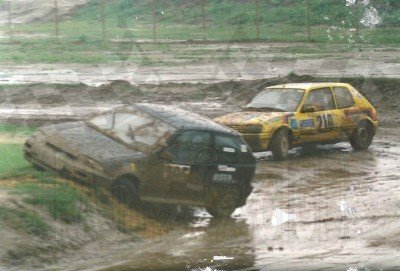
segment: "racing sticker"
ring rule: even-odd
[[[280,115],[279,117],[275,117],[268,120],[270,122],[281,122],[282,121],[282,117]]]
[[[133,172],[137,172],[137,167],[135,163],[131,163],[131,168]]]
[[[185,183],[187,182],[189,177],[190,171],[190,166],[186,166],[174,164],[165,164],[164,167],[163,173],[163,177],[166,179],[173,180],[174,182]]]
[[[231,184],[237,182],[233,179],[232,175],[228,174],[215,173],[213,176],[213,180],[214,182],[225,183]]]
[[[223,152],[231,153],[235,153],[237,151],[233,148],[228,147],[224,147],[223,150]]]
[[[293,114],[288,114],[284,116],[282,120],[284,124],[285,123],[289,123],[289,119],[294,116],[296,115]]]
[[[298,126],[298,122],[297,120],[292,118],[291,120],[290,118],[290,125],[293,130],[297,130],[299,128]]]
[[[333,118],[331,114],[323,114],[317,116],[318,126],[318,130],[323,131],[331,131],[334,127],[333,122]]]
[[[351,88],[351,92],[355,95],[360,99],[365,99],[363,95],[356,90],[355,88]]]
[[[218,170],[224,172],[236,172],[236,168],[227,166],[225,165],[218,165]]]
[[[314,127],[314,120],[312,119],[308,119],[304,120],[301,120],[300,125],[301,128],[307,128]]]

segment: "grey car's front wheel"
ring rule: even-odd
[[[288,159],[290,146],[289,135],[288,131],[284,129],[281,129],[274,135],[272,139],[270,144],[270,148],[273,154],[273,157],[278,160],[284,160]]]
[[[216,218],[228,218],[235,211],[237,203],[237,199],[236,194],[229,193],[218,196],[215,200],[213,206],[209,207],[206,208],[207,212]]]
[[[373,140],[374,134],[371,124],[365,121],[361,121],[363,122],[358,123],[350,138],[350,143],[353,148],[357,150],[361,150],[366,149],[370,146]]]
[[[139,197],[139,193],[137,185],[138,184],[128,178],[121,178],[114,181],[114,182],[112,186],[112,192],[113,196],[117,198],[120,202],[125,204],[131,207],[137,208],[141,207],[141,202]]]

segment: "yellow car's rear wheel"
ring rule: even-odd
[[[280,160],[286,160],[289,156],[290,143],[288,130],[282,129],[281,129],[273,136],[270,147],[271,150],[275,159]]]
[[[366,121],[361,121],[357,126],[350,138],[350,143],[353,148],[357,150],[361,150],[366,149],[371,145],[374,135],[372,125]]]

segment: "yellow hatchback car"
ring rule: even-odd
[[[349,140],[354,149],[367,149],[372,142],[378,123],[376,111],[369,101],[352,86],[345,83],[293,83],[268,87],[257,95],[247,106],[243,112],[237,112],[216,118],[215,121],[232,128],[240,133],[254,152],[271,150],[275,159],[282,160],[288,158],[289,149],[296,146],[303,146],[319,144],[330,144]]]

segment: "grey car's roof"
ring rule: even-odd
[[[218,132],[227,133],[234,135],[239,135],[237,132],[227,127],[221,125],[217,123],[212,120],[195,113],[187,111],[178,107],[166,105],[154,104],[142,103],[138,103],[124,108],[134,107],[163,121],[179,129],[197,129],[214,131]]]

